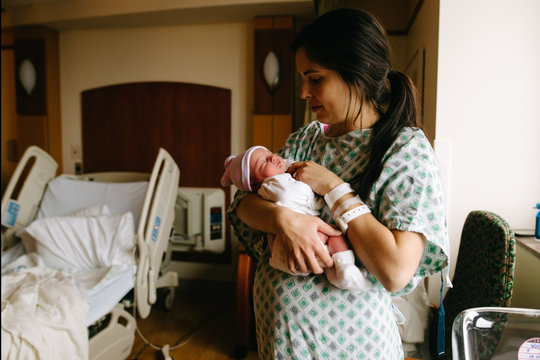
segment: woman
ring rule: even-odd
[[[422,278],[440,271],[448,266],[448,240],[440,179],[433,150],[421,130],[417,128],[418,114],[414,86],[407,76],[391,68],[388,42],[383,29],[373,16],[361,10],[339,9],[320,16],[298,33],[292,47],[296,54],[297,69],[302,79],[300,96],[308,101],[318,119],[290,135],[279,155],[296,161],[290,169],[296,179],[309,184],[312,190],[326,199],[321,218],[299,214],[261,199],[255,194],[238,193],[228,213],[236,234],[257,264],[254,298],[259,355],[261,359],[284,358],[360,358],[403,359],[403,353],[391,297],[410,293]],[[330,267],[332,261],[318,239],[317,230],[331,236],[339,234],[330,224],[335,220],[346,235],[357,257],[357,265],[367,270],[368,279],[380,290],[354,294],[331,286],[323,275],[318,260]],[[264,233],[271,233],[289,249],[288,263],[291,272],[313,272],[310,276],[293,276],[270,268]]]

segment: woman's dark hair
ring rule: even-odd
[[[419,125],[416,90],[411,80],[404,74],[391,67],[389,43],[384,29],[375,17],[363,10],[343,8],[330,11],[320,16],[302,28],[296,36],[291,48],[295,52],[302,48],[310,60],[326,68],[337,72],[349,87],[351,99],[354,91],[361,96],[361,105],[365,102],[372,104],[381,118],[372,126],[371,155],[365,171],[351,181],[359,184],[357,190],[362,198],[367,197],[371,187],[379,177],[383,167],[383,157],[403,127]]]

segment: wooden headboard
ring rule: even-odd
[[[81,96],[82,116],[83,164],[84,172],[122,171],[151,172],[159,147],[163,147],[172,155],[180,169],[180,186],[213,187],[221,187],[220,180],[223,170],[224,159],[231,154],[230,138],[231,102],[231,90],[196,84],[169,82],[140,82],[107,86],[83,91]],[[192,253],[173,253],[173,259],[177,260],[230,262],[230,234],[227,229],[227,250],[224,255]],[[226,191],[226,205],[230,202],[229,191]]]

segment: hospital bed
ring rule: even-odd
[[[52,335],[54,331],[36,334],[33,327],[28,326],[28,339],[22,329],[25,319],[17,319],[17,308],[23,318],[27,315],[16,302],[16,292],[25,287],[17,283],[18,279],[35,281],[51,274],[39,289],[39,298],[59,303],[72,300],[69,286],[64,293],[57,285],[68,286],[65,279],[74,279],[76,289],[84,287],[81,305],[69,310],[72,314],[64,314],[62,309],[54,310],[53,322],[61,315],[66,317],[61,324],[70,323],[80,312],[84,313],[80,329],[75,329],[76,335],[85,334],[84,339],[76,343],[82,348],[82,358],[99,359],[125,359],[131,352],[136,330],[135,308],[141,318],[147,318],[155,301],[158,287],[175,287],[178,282],[177,273],[166,271],[162,265],[167,253],[174,216],[174,209],[180,174],[177,164],[164,149],[160,149],[151,174],[137,173],[97,173],[81,175],[62,175],[55,178],[57,164],[52,157],[38,147],[32,146],[25,153],[16,168],[2,198],[1,210],[2,224],[2,358],[17,358],[17,351],[39,351],[39,347],[31,346],[21,350],[33,336],[50,344],[45,346],[45,351],[57,351],[53,359],[69,358],[70,344],[54,350]],[[132,303],[126,296],[132,289],[134,294]],[[10,339],[11,349],[6,349],[6,339]],[[40,315],[47,316],[42,305]],[[125,310],[133,306],[133,315]],[[10,323],[14,329],[7,329]]]

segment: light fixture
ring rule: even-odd
[[[36,81],[36,71],[34,66],[29,59],[22,60],[19,70],[19,80],[24,88],[28,95],[31,95],[35,87]]]
[[[279,85],[280,81],[280,69],[279,60],[276,54],[271,50],[266,56],[263,65],[263,72],[264,78],[269,89],[270,93],[274,93],[277,89]]]

